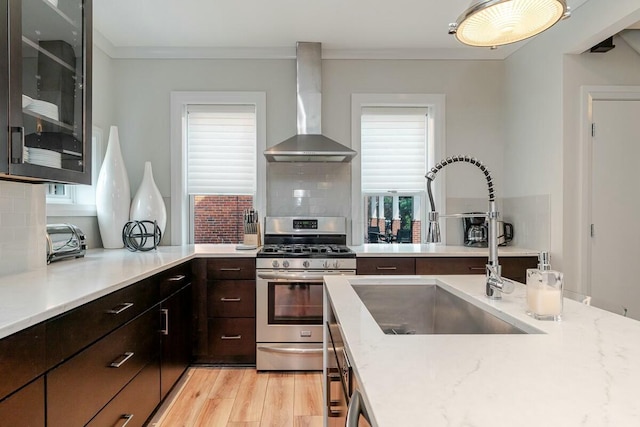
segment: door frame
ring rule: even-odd
[[[591,208],[592,196],[592,169],[593,165],[592,150],[593,101],[640,101],[640,86],[619,86],[611,85],[609,86],[581,86],[580,137],[579,167],[580,181],[580,208],[578,222],[580,231],[578,235],[580,252],[579,256],[578,281],[578,292],[584,295],[591,295],[592,291],[590,268],[591,253],[590,226],[592,222],[592,212]]]

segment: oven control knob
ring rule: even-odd
[[[285,260],[283,262],[283,266],[284,268],[288,268],[290,264],[289,265],[289,261]]]
[[[310,266],[310,262],[308,260],[304,260],[306,261],[303,261],[303,266],[304,268],[308,268]]]
[[[337,269],[338,267],[339,269],[339,262],[337,259],[335,262],[334,260],[333,268]]]
[[[279,267],[279,264],[277,260],[273,260],[272,263],[272,267],[277,268]]]

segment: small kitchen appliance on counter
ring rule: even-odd
[[[488,247],[488,225],[486,218],[480,217],[462,217],[464,242],[464,246],[475,247]],[[513,225],[502,221],[498,221],[498,243],[500,246],[504,246],[513,239]],[[478,212],[471,212],[467,214],[481,214]]]
[[[70,224],[47,224],[46,230],[47,250],[47,264],[63,259],[84,257],[87,249],[85,235],[77,226]]]

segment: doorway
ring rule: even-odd
[[[589,92],[588,110],[590,114],[591,131],[588,140],[585,177],[588,183],[586,187],[586,199],[587,221],[583,270],[587,279],[587,293],[592,296],[592,304],[606,310],[640,320],[640,292],[635,265],[640,256],[640,227],[636,227],[636,221],[640,216],[640,179],[638,175],[640,150],[640,88],[627,88],[623,92],[619,86],[614,93],[603,88]]]

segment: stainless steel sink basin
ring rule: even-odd
[[[472,304],[436,285],[382,285],[352,284],[353,288],[384,333],[401,335],[422,334],[521,334],[528,333]]]

